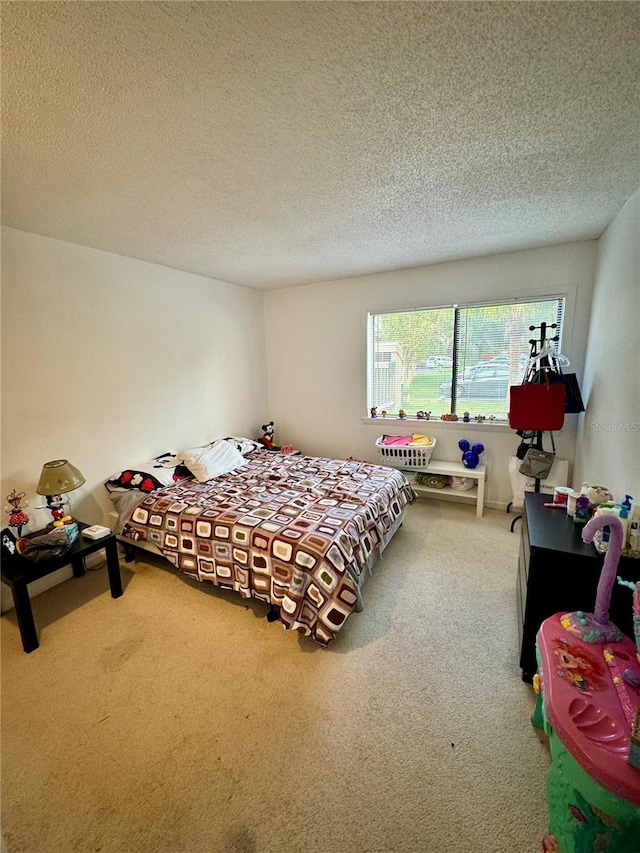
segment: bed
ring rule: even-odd
[[[162,555],[186,576],[269,603],[271,618],[325,646],[333,640],[352,612],[362,610],[362,588],[366,578],[402,522],[405,506],[413,500],[413,491],[401,471],[360,461],[280,454],[237,444],[236,440],[236,456],[222,466],[201,466],[191,450],[156,458],[152,473],[129,469],[114,476],[106,484],[118,512],[116,531],[124,545],[148,548]],[[203,447],[217,449],[232,442],[231,437]]]

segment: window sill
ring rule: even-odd
[[[515,432],[506,421],[488,421],[478,422],[473,419],[466,423],[460,418],[456,421],[450,421],[432,417],[428,420],[408,417],[402,419],[395,417],[380,417],[375,418],[367,417],[361,417],[361,423],[380,427],[384,424],[383,431],[400,427],[410,427],[412,432],[416,432],[418,428],[422,431],[431,429],[434,425],[439,429],[460,428],[486,431]]]

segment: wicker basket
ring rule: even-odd
[[[431,445],[421,445],[409,446],[411,445],[389,446],[383,445],[384,436],[380,436],[375,443],[377,448],[383,465],[401,469],[423,471],[428,467],[433,450],[436,445],[436,439],[433,437]]]

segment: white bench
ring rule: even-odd
[[[477,481],[476,486],[466,491],[452,489],[447,486],[443,488],[436,488],[422,485],[412,482],[412,486],[418,494],[428,494],[438,497],[451,496],[464,501],[469,500],[476,501],[476,517],[483,517],[486,470],[486,465],[480,463],[474,468],[467,468],[460,462],[431,461],[426,468],[418,473],[434,474],[469,478]]]

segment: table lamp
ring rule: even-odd
[[[80,487],[85,483],[85,479],[81,472],[67,460],[53,460],[44,464],[36,490],[37,493],[46,497],[46,503],[53,516],[54,522],[61,520],[64,515],[63,506],[65,502],[63,495]]]

